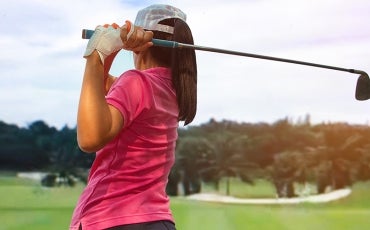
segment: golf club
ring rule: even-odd
[[[370,99],[370,79],[368,75],[365,71],[332,66],[301,61],[289,59],[261,55],[242,52],[208,47],[188,44],[171,41],[156,39],[152,39],[153,45],[158,46],[172,48],[187,48],[197,50],[212,52],[234,55],[255,58],[276,61],[289,63],[309,66],[328,69],[340,71],[347,72],[360,75],[357,81],[355,96],[356,99],[361,101]],[[88,39],[92,36],[94,32],[93,30],[83,29],[82,32],[82,39]]]

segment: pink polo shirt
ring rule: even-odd
[[[178,118],[178,109],[175,91],[172,84],[170,69],[158,67],[142,71],[133,70],[125,72],[114,84],[106,97],[107,102],[117,108],[121,113],[124,119],[124,127],[118,136],[97,153],[89,175],[88,183],[79,200],[73,215],[70,229],[78,229],[81,222],[84,230],[98,230],[120,225],[161,220],[174,221],[169,206],[169,198],[166,194],[165,190],[170,170],[174,162],[175,143],[177,138]]]

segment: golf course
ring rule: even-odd
[[[226,230],[243,230],[247,229],[280,230],[312,230],[336,230],[340,229],[347,230],[364,230],[370,226],[370,183],[356,183],[352,188],[352,192],[348,197],[327,203],[315,204],[307,203],[295,204],[262,205],[240,204],[230,204],[190,200],[185,197],[181,196],[171,198],[173,214],[176,220],[177,229],[182,230],[213,229]],[[65,187],[47,188],[41,187],[39,182],[17,177],[11,173],[2,173],[0,177],[0,217],[1,223],[0,230],[62,230],[68,228],[74,206],[85,184],[79,183],[74,187]],[[252,186],[243,184],[238,181],[232,181],[231,188],[231,195],[240,198],[272,198],[274,194],[273,188],[266,182],[261,181]],[[206,187],[204,192],[224,194],[222,185],[218,191],[214,191],[211,187]]]

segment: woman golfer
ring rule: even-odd
[[[78,109],[77,126],[77,137],[80,148],[87,152],[96,152],[96,157],[89,174],[88,182],[78,202],[73,214],[70,229],[79,230],[123,229],[150,230],[175,229],[174,220],[169,207],[169,199],[165,191],[169,173],[174,161],[175,144],[177,137],[178,121],[184,121],[185,125],[192,121],[196,113],[197,92],[197,69],[194,49],[175,49],[152,46],[151,39],[156,38],[194,44],[191,31],[185,21],[187,16],[179,9],[166,5],[152,5],[138,12],[134,25],[128,20],[124,26],[112,25],[98,26],[89,42],[85,53],[86,63]],[[127,71],[117,78],[109,75],[109,70],[116,54],[122,48],[134,52],[135,69]]]

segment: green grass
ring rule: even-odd
[[[30,180],[11,177],[0,177],[0,218],[1,222],[0,226],[0,230],[15,230],[28,229],[33,230],[68,229],[73,209],[78,197],[82,190],[82,185],[75,188],[67,188],[63,187],[57,188],[43,188],[37,183]]]
[[[234,205],[211,203],[204,203],[173,200],[172,205],[177,224],[182,229],[233,229],[237,230],[248,229],[259,229],[270,230],[281,229],[288,230],[292,229],[307,230],[317,229],[334,230],[342,229],[361,230],[366,229],[369,224],[370,210],[363,208],[358,208],[346,209],[345,207],[327,208],[320,206],[297,205],[293,206],[264,206],[242,205]],[[197,228],[194,226],[202,226],[205,228]]]
[[[172,199],[172,206],[177,224],[182,229],[233,229],[237,230],[250,229],[276,230],[274,229],[293,230],[322,230],[363,230],[369,228],[370,224],[370,183],[363,183],[354,185],[352,194],[347,198],[324,204],[273,205],[239,205],[212,203],[191,201],[179,198]],[[194,226],[204,226],[204,228],[197,228]],[[266,192],[266,189],[261,190]]]
[[[304,230],[309,229],[322,230],[364,230],[370,226],[370,183],[363,183],[354,185],[352,194],[347,198],[326,204],[273,205],[238,205],[201,202],[188,200],[182,197],[172,197],[171,202],[173,212],[178,230],[243,230],[247,229],[278,230]],[[32,182],[10,176],[0,177],[0,230],[51,230],[68,229],[69,222],[77,199],[83,188],[82,184],[74,188],[62,188],[45,189]],[[243,185],[233,181],[231,189],[232,195],[258,197],[264,194],[270,194],[274,191],[267,182],[260,181],[253,187]],[[207,187],[204,191],[211,192],[211,188]]]

